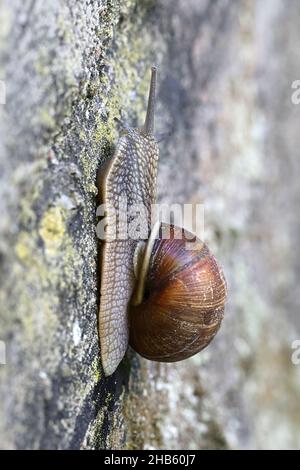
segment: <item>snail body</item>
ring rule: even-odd
[[[147,213],[148,234],[150,230],[150,223],[151,205],[155,203],[157,166],[159,153],[157,143],[153,135],[156,76],[156,69],[152,68],[148,105],[145,123],[142,128],[135,129],[126,127],[118,142],[113,157],[99,174],[97,183],[101,202],[106,204],[107,210],[108,232],[114,224],[113,217],[119,210],[119,199],[126,200],[128,210],[136,204],[143,204]],[[108,376],[113,373],[124,356],[128,346],[129,330],[127,309],[135,286],[135,280],[133,260],[138,241],[119,233],[117,239],[105,240],[101,247],[101,280],[99,318],[99,333],[103,371]]]
[[[159,153],[157,143],[153,135],[156,76],[156,69],[152,68],[148,105],[145,123],[141,129],[126,128],[124,134],[120,138],[113,156],[98,180],[98,188],[101,199],[107,206],[108,230],[113,224],[113,212],[118,209],[119,198],[126,196],[127,211],[136,204],[143,204],[146,210],[146,241],[121,236],[116,239],[105,239],[101,247],[101,283],[99,317],[99,333],[102,363],[105,375],[109,376],[115,371],[123,357],[129,344],[142,356],[151,360],[165,362],[181,361],[195,354],[208,345],[219,329],[223,316],[226,297],[226,284],[223,273],[207,246],[196,237],[193,242],[193,246],[188,246],[192,235],[177,226],[157,223],[151,228],[151,208],[156,200],[156,180]],[[164,232],[170,233],[166,239]]]

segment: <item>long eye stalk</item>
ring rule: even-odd
[[[151,78],[149,94],[147,110],[145,122],[143,129],[144,133],[149,134],[153,134],[154,130],[154,114],[155,108],[156,86],[156,81],[157,71],[156,67],[153,66],[151,69]]]

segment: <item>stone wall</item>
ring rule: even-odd
[[[298,201],[299,197],[297,143],[299,108],[291,103],[291,84],[298,75],[300,10],[297,0],[266,0],[162,0],[30,1],[14,1],[0,4],[0,78],[6,85],[6,105],[0,105],[0,310],[0,339],[6,343],[6,365],[0,365],[0,448],[114,448],[191,448],[300,447],[298,398],[300,383],[300,369],[291,364],[291,342],[300,336],[299,295]],[[158,189],[159,203],[205,203],[205,239],[222,264],[229,284],[229,299],[222,329],[208,349],[183,363],[164,365],[147,362],[130,350],[116,373],[107,379],[102,375],[97,334],[98,283],[96,224],[96,172],[111,154],[118,136],[115,117],[135,126],[144,119],[150,67],[154,62],[159,68],[157,133],[170,132],[161,144]]]

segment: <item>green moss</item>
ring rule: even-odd
[[[82,260],[81,255],[74,246],[73,241],[67,230],[68,212],[62,207],[58,205],[47,210],[42,217],[37,232],[35,229],[31,232],[21,231],[15,245],[15,252],[19,260],[26,269],[27,275],[27,284],[35,284],[34,278],[38,279],[38,285],[42,288],[49,289],[49,286],[56,286],[60,289],[68,289],[73,288],[76,284],[76,288],[80,293],[82,290]],[[43,241],[43,250],[39,245],[39,236]],[[44,255],[48,261],[45,263]]]
[[[62,243],[65,232],[65,221],[66,217],[65,212],[61,207],[53,207],[48,210],[44,215],[41,221],[39,230],[39,234],[43,240],[45,245],[46,252],[50,255],[55,255],[60,247]]]
[[[93,361],[91,367],[91,375],[94,379],[95,383],[97,383],[99,382],[101,378],[100,367],[100,358],[97,356],[96,356]]]
[[[50,113],[48,109],[41,109],[39,112],[39,120],[40,124],[50,130],[51,130],[55,129],[56,125],[56,122],[54,118]]]
[[[27,264],[31,263],[34,250],[35,246],[35,241],[30,233],[23,231],[19,233],[18,240],[15,246],[15,251],[19,259],[23,262]]]
[[[44,348],[45,355],[47,352],[46,344],[49,339],[48,331],[54,332],[58,325],[58,319],[54,313],[59,303],[55,290],[48,288],[51,284],[56,283],[61,273],[51,270],[45,262],[43,254],[38,242],[38,232],[34,230],[31,232],[21,231],[15,245],[15,253],[20,263],[13,263],[11,277],[20,280],[14,284],[10,299],[6,301],[6,305],[11,305],[11,315],[7,318],[11,324],[13,329],[15,329],[14,322],[16,318],[22,322],[22,341],[24,349],[29,354],[39,353],[40,350]]]

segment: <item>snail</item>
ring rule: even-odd
[[[185,359],[195,354],[208,345],[219,329],[223,316],[226,297],[226,284],[222,270],[206,245],[198,239],[194,239],[193,249],[186,249],[192,235],[185,230],[176,226],[158,223],[151,227],[151,208],[156,200],[156,182],[159,153],[157,143],[153,135],[156,80],[156,68],[152,67],[150,87],[146,117],[143,127],[136,129],[125,127],[111,159],[98,175],[98,188],[101,202],[105,203],[108,232],[113,224],[114,215],[119,209],[119,199],[125,196],[128,210],[138,204],[143,204],[146,210],[146,235],[145,240],[131,238],[120,232],[118,237],[107,237],[101,245],[101,280],[99,318],[99,334],[102,364],[105,375],[109,376],[114,372],[123,358],[129,344],[142,356],[151,360],[165,362],[173,362]],[[169,236],[165,238],[165,232],[169,232]]]

